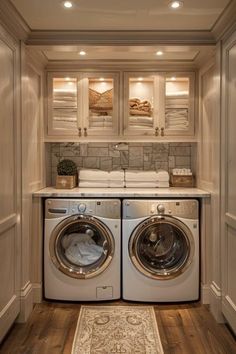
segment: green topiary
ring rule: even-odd
[[[76,175],[77,173],[77,168],[76,164],[72,160],[66,159],[61,161],[60,161],[57,166],[57,171],[58,175]]]

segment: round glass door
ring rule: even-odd
[[[106,225],[94,217],[82,215],[76,215],[63,220],[54,230],[50,239],[50,255],[54,264],[60,271],[69,276],[75,278],[91,278],[96,276],[105,270],[111,262],[114,252],[114,248],[115,246],[113,237],[110,231]]]
[[[174,278],[181,274],[191,264],[194,252],[194,243],[192,234],[188,227],[180,221],[172,217],[164,216],[150,218],[138,225],[131,236],[129,243],[129,252],[131,260],[137,269],[143,274],[151,278],[164,280]]]

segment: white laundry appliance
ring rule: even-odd
[[[151,302],[168,302],[191,301],[199,299],[199,224],[198,201],[189,199],[183,200],[123,200],[123,227],[122,231],[123,245],[123,298],[127,300]]]
[[[111,300],[120,298],[121,276],[120,266],[121,238],[121,206],[119,200],[111,199],[47,199],[45,202],[45,223],[44,246],[44,292],[45,298],[50,299],[80,301],[88,301]]]

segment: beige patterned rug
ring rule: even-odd
[[[72,350],[72,354],[147,354],[164,354],[161,343],[153,307],[149,306],[102,306],[82,306],[79,317],[75,334]]]

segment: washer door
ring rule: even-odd
[[[167,216],[155,216],[157,217],[152,217],[139,224],[133,232],[129,241],[129,251],[130,257],[135,267],[144,275],[151,278],[163,280],[174,278],[183,273],[193,260],[194,250],[194,242],[192,234],[188,227],[183,223],[173,217]]]
[[[49,247],[51,260],[58,269],[69,277],[82,279],[94,277],[103,272],[109,265],[113,257],[115,246],[114,239],[111,232],[106,225],[96,218],[94,217],[83,215],[75,215],[67,218],[57,225],[53,231],[50,239],[50,243]]]

